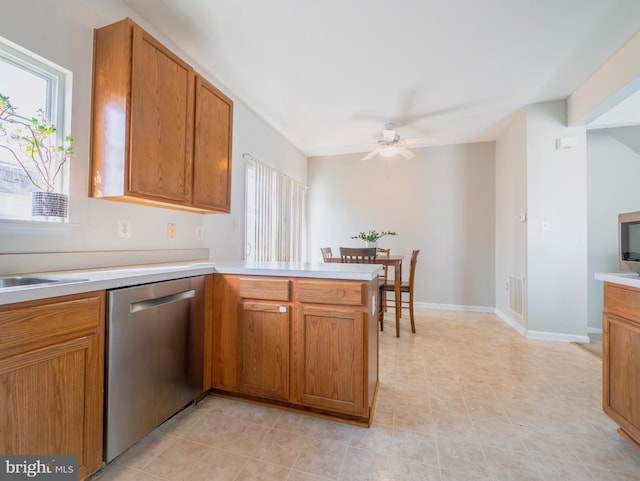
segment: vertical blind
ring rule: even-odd
[[[305,234],[306,186],[249,154],[243,154],[247,161],[246,182],[246,259],[260,261],[299,261],[304,258]]]

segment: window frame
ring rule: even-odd
[[[4,62],[12,65],[42,79],[46,82],[46,104],[44,108],[47,119],[56,126],[56,144],[62,145],[64,138],[70,134],[71,114],[72,72],[0,36],[0,62]],[[0,221],[10,221],[47,223],[51,222],[64,223],[69,222],[69,213],[67,218],[59,219],[44,218],[32,216],[15,216],[0,214]],[[59,191],[70,197],[70,162],[63,166],[58,179]],[[4,192],[0,192],[1,200]]]

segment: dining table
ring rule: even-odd
[[[376,257],[375,263],[393,267],[394,273],[395,316],[396,320],[396,336],[399,337],[399,329],[401,313],[401,300],[400,285],[402,281],[402,263],[404,256],[392,255],[387,256],[385,255]],[[325,262],[334,262],[339,263],[343,261],[340,256],[326,257]]]

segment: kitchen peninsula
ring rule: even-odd
[[[196,261],[23,274],[3,277],[0,288],[0,385],[4,386],[0,400],[7,408],[0,415],[0,444],[4,453],[18,455],[36,453],[56,455],[78,455],[78,478],[84,480],[101,467],[103,456],[103,409],[105,350],[105,316],[110,293],[121,288],[205,275],[204,329],[199,348],[204,351],[201,375],[196,381],[205,393],[251,400],[367,426],[371,423],[378,381],[378,337],[377,318],[379,265],[347,264],[216,262]],[[63,395],[74,402],[58,404]]]
[[[367,426],[371,423],[378,380],[378,275],[382,267],[376,265],[350,264],[240,263],[216,266],[213,286],[212,393],[260,401],[279,406],[342,419]]]

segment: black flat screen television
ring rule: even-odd
[[[640,212],[631,212],[619,214],[618,224],[619,230],[619,242],[618,246],[619,260],[619,265],[622,270],[630,271],[640,273]]]

